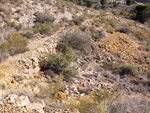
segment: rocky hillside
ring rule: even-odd
[[[0,95],[0,112],[5,113],[86,113],[150,113],[150,28],[147,24],[143,24],[130,19],[123,13],[119,14],[120,7],[115,9],[110,7],[105,9],[97,10],[93,8],[88,8],[84,6],[80,6],[66,0],[14,0],[1,0],[0,3],[0,35]],[[123,8],[128,7],[132,9],[136,5],[130,6],[119,5]]]

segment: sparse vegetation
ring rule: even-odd
[[[34,33],[36,33],[47,34],[51,32],[51,26],[53,29],[53,26],[54,28],[53,23],[55,20],[54,16],[50,14],[47,12],[35,12],[34,14],[36,18],[35,18]]]
[[[44,71],[50,69],[55,73],[58,74],[63,74],[66,80],[67,80],[71,77],[72,77],[77,74],[77,71],[72,67],[68,67],[70,63],[75,61],[76,59],[76,55],[74,51],[71,47],[68,47],[64,50],[59,50],[62,51],[56,54],[50,54],[46,57],[48,58],[43,59],[45,58],[41,59],[40,63],[41,71]]]
[[[126,75],[135,76],[137,75],[137,67],[136,67],[132,65],[122,65],[124,66],[120,65],[119,65],[111,63],[104,62],[103,64],[103,68],[106,69],[111,70],[115,73],[122,75]]]
[[[37,23],[35,24],[34,33],[37,33],[46,34],[50,33],[51,28],[50,27],[50,26],[46,24]]]
[[[127,15],[125,11],[122,11],[121,10],[120,15],[125,16]]]
[[[42,61],[40,63],[41,71],[47,70],[48,69],[52,69],[50,70],[54,71],[54,73],[59,74],[69,65],[69,63],[65,57],[64,57],[60,54],[49,54],[47,58],[46,59],[42,59]]]
[[[79,110],[80,113],[132,113],[136,112],[143,113],[150,113],[149,110],[150,107],[149,102],[150,72],[149,74],[150,66],[149,67],[150,60],[149,51],[150,53],[150,29],[148,25],[150,21],[149,16],[149,5],[140,5],[134,10],[133,10],[138,4],[131,5],[134,0],[126,0],[128,5],[124,4],[125,1],[114,2],[107,0],[27,0],[0,0],[0,72],[0,86],[2,95],[0,111],[7,110],[7,100],[5,103],[5,99],[8,100],[8,107],[13,106],[22,109],[18,104],[24,104],[24,101],[29,100],[32,105],[40,105],[42,99],[41,107],[36,111],[43,112],[74,112]],[[12,99],[8,98],[16,98],[13,105],[11,103]],[[137,22],[129,19],[130,15],[133,19],[140,22]],[[24,109],[28,109],[28,105],[22,108]],[[29,47],[29,51],[25,52]],[[5,92],[9,97],[5,96]],[[21,97],[25,96],[25,100]],[[10,96],[7,92],[12,94]],[[140,101],[140,95],[142,98]],[[28,46],[28,41],[30,42]]]
[[[127,75],[136,76],[137,74],[137,68],[135,66],[131,65],[125,65],[121,67],[121,73],[119,74],[123,75]]]
[[[0,2],[4,4],[5,3],[12,3],[10,4],[22,3],[22,0],[1,0]]]
[[[93,1],[91,0],[70,0],[70,1],[79,5],[83,5],[88,7],[92,7],[93,3]]]
[[[40,23],[50,23],[54,22],[55,19],[54,16],[49,14],[50,13],[44,12],[46,13],[39,12],[35,12],[35,14],[34,14],[36,18],[35,19],[36,24],[37,22]]]
[[[135,0],[126,0],[126,4],[129,5],[131,5],[135,3]]]
[[[88,35],[84,33],[79,30],[74,30],[76,31],[69,31],[65,34],[63,38],[59,43],[58,45],[60,49],[61,48],[63,50],[67,49],[65,48],[71,46],[72,48],[76,50],[80,50],[80,51],[85,53],[89,52],[90,48],[90,37],[91,39],[90,35]]]
[[[46,97],[53,98],[53,96],[56,92],[64,90],[65,86],[63,83],[63,81],[64,77],[61,75],[59,76],[54,78],[55,82],[50,83],[48,86],[48,87],[43,86],[39,86],[40,88],[40,93],[36,94],[35,93],[35,97],[46,98]]]
[[[12,55],[24,52],[27,50],[28,40],[18,33],[13,33],[9,34],[8,42],[7,40],[4,44],[1,45],[0,49],[2,53],[10,53],[8,54]]]

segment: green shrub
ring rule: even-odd
[[[135,20],[136,18],[136,13],[133,13],[130,17],[130,18]]]
[[[79,5],[83,5],[87,7],[92,7],[92,6],[94,2],[91,0],[68,0]]]
[[[41,69],[41,71],[45,71],[51,69],[54,73],[59,74],[63,74],[66,80],[67,80],[71,77],[77,74],[77,71],[72,67],[68,67],[70,63],[75,61],[76,59],[76,55],[74,51],[71,47],[67,47],[66,49],[62,51],[63,50],[58,51],[60,52],[56,54],[51,54],[47,55],[47,57],[46,58],[42,58],[40,62],[39,62]]]
[[[101,0],[101,4],[102,6],[106,5],[108,1],[106,0]]]
[[[18,33],[12,33],[8,35],[10,36],[9,37],[8,41],[1,45],[1,51],[3,52],[10,53],[8,54],[12,55],[24,52],[27,50],[28,40]]]
[[[134,30],[136,31],[132,30],[132,32],[135,36],[136,37],[140,40],[142,41],[146,39],[148,38],[146,37],[145,36],[141,31]]]
[[[129,5],[131,5],[135,3],[135,0],[126,0],[126,4]]]
[[[104,89],[100,89],[93,92],[95,102],[100,103],[101,101],[105,101],[105,102],[113,97],[113,92],[108,91],[110,90]]]
[[[116,64],[105,62],[103,62],[103,68],[105,69],[112,70],[114,73],[122,75],[127,75],[136,76],[137,74],[137,68],[135,66],[131,65],[123,65],[123,66]]]
[[[51,82],[51,83],[47,85],[49,86],[44,86],[46,85],[42,86],[44,85],[39,86],[40,92],[35,94],[35,97],[43,98],[47,98],[48,97],[53,98],[53,96],[56,92],[61,91],[65,89],[65,84],[64,86],[63,81],[64,77],[61,75],[59,76],[55,76],[54,79],[55,82]]]
[[[107,29],[108,34],[109,33],[113,33],[114,31],[114,29],[110,27]]]
[[[113,18],[111,19],[107,19],[107,23],[113,28],[116,28],[117,26],[117,21]]]
[[[7,25],[17,30],[18,31],[22,29],[23,25],[24,24],[19,23],[18,25],[14,22],[8,22]]]
[[[103,62],[103,68],[106,69],[111,70],[112,68],[112,64],[111,63]]]
[[[69,80],[72,76],[73,77],[79,73],[72,67],[69,67],[67,68],[63,71],[63,73],[65,80]]]
[[[134,16],[132,18],[140,22],[145,23],[143,22],[148,22],[150,18],[150,4],[146,4],[144,5],[139,5],[136,7]]]
[[[45,34],[50,33],[50,29],[51,30],[50,26],[46,24],[37,23],[35,24],[34,33],[38,33]]]
[[[79,26],[83,23],[78,19],[75,19],[71,21],[76,25]]]
[[[44,12],[45,13],[39,12],[35,12],[34,14],[36,18],[35,19],[36,24],[37,22],[42,23],[47,23],[52,22],[50,23],[54,22],[55,19],[54,16],[49,14],[50,13]]]
[[[65,57],[64,57],[60,54],[49,54],[46,59],[42,59],[40,62],[41,71],[48,70],[46,69],[51,69],[54,73],[59,74],[69,65],[69,63],[66,59]]]
[[[117,15],[117,12],[113,10],[111,12],[115,15]]]
[[[64,57],[68,60],[66,61],[72,62],[76,61],[77,57],[74,51],[71,47],[67,47],[65,48],[67,49],[63,50],[64,54]]]
[[[137,68],[135,66],[131,65],[125,65],[121,67],[121,73],[119,74],[123,75],[127,75],[136,76],[137,74]]]
[[[90,49],[90,37],[91,39],[90,35],[86,34],[85,33],[78,30],[74,30],[76,31],[69,31],[66,33],[61,41],[60,40],[58,44],[59,48],[60,48],[64,50],[65,50],[65,48],[70,46],[74,49],[79,50],[82,52],[83,52],[87,53]]]
[[[125,16],[127,15],[125,11],[122,11],[121,10],[120,15]]]
[[[128,34],[132,32],[130,28],[124,27],[121,28],[116,30],[117,32],[124,33]]]
[[[23,26],[23,24],[19,23],[19,25],[16,25],[15,28],[17,31],[21,30]]]
[[[78,104],[74,103],[75,102],[70,103],[68,107],[70,108],[70,107],[78,109],[80,112],[81,113],[99,113],[99,110],[97,104],[93,102],[91,102],[87,100],[81,100]]]
[[[114,8],[119,7],[117,6],[121,3],[117,2],[113,2],[113,6]]]
[[[28,30],[25,30],[23,34],[23,36],[29,39],[33,38],[34,37],[34,33],[33,33],[32,29]]]
[[[50,32],[50,26],[46,25],[47,24],[42,24],[39,29],[39,30],[41,34],[45,34]]]

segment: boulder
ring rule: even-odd
[[[106,31],[103,30],[99,32],[99,33],[102,38],[107,37],[108,37],[108,35]]]

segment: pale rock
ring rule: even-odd
[[[108,37],[108,36],[107,32],[103,30],[104,31],[100,31],[99,33],[102,38],[107,37]]]
[[[15,103],[16,100],[18,96],[16,94],[12,94],[7,96],[9,97],[11,102],[14,103]]]
[[[26,106],[27,110],[36,110],[40,113],[44,113],[43,109],[45,106],[45,104],[43,100],[42,99],[42,104],[40,103],[31,103]]]
[[[3,103],[3,101],[0,101],[0,105],[4,104]]]
[[[18,106],[25,106],[29,104],[30,102],[28,97],[26,96],[20,96],[19,98],[18,96],[18,101],[16,102]]]

